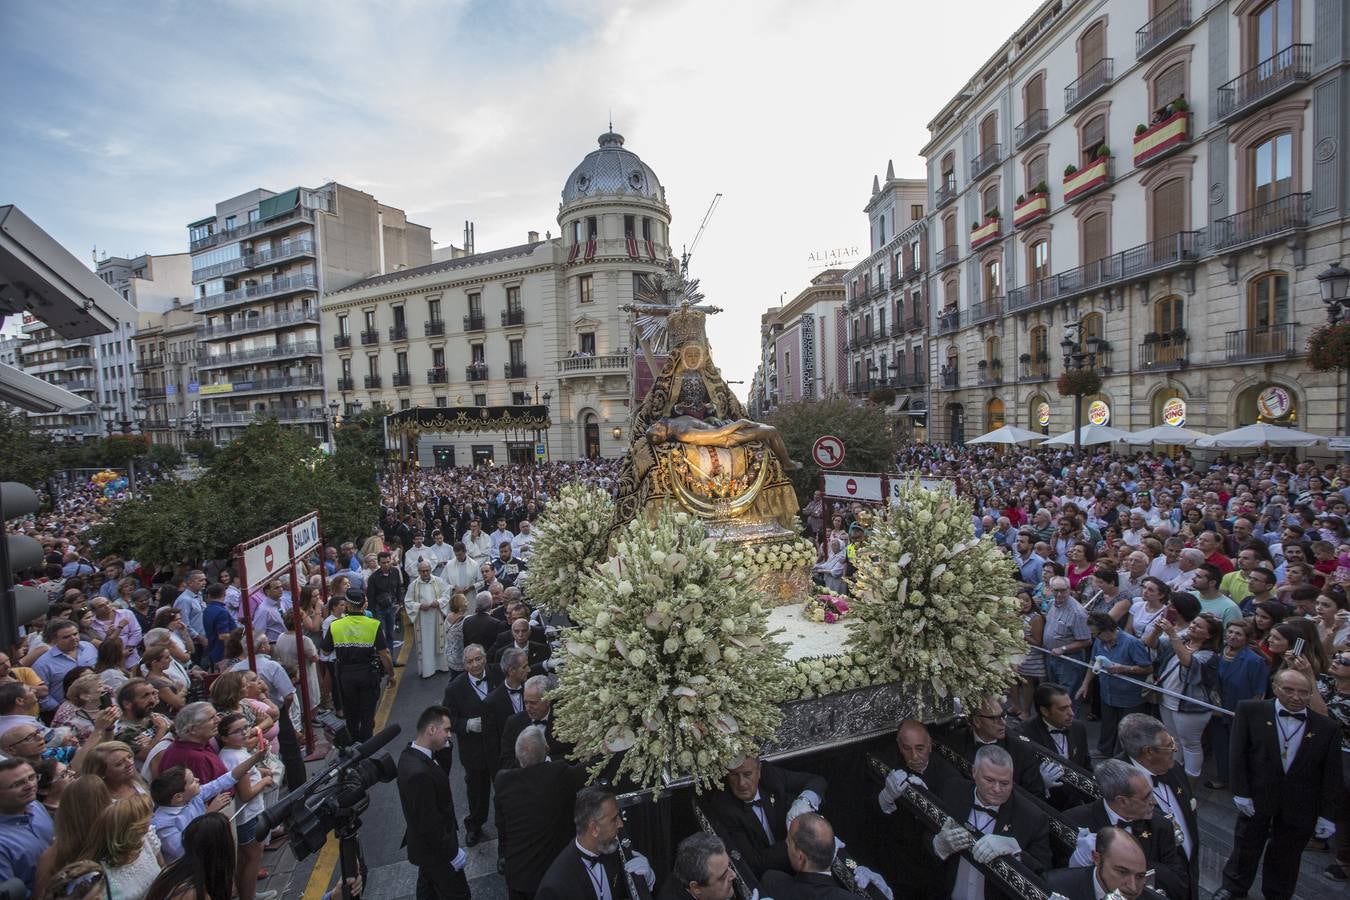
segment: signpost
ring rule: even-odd
[[[814,442],[811,452],[813,460],[821,469],[835,469],[843,463],[845,455],[845,445],[839,438],[832,435],[823,435]]]

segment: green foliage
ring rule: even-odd
[[[53,443],[49,437],[33,430],[25,413],[0,406],[0,481],[13,481],[36,486],[56,470],[58,461]]]
[[[343,417],[336,435],[336,443],[339,448],[354,448],[363,456],[377,465],[382,464],[386,454],[383,427],[383,422],[386,411],[382,409],[374,409]]]
[[[162,444],[152,444],[145,457],[149,463],[157,465],[165,469],[173,469],[183,464],[184,456],[182,452],[172,445]]]
[[[1315,371],[1331,371],[1350,369],[1350,321],[1322,325],[1314,330],[1307,341],[1309,367]]]
[[[846,443],[846,456],[842,469],[855,472],[887,472],[892,471],[895,447],[884,411],[880,407],[870,404],[855,405],[844,399],[786,403],[776,408],[767,421],[779,429],[792,459],[802,464],[802,469],[788,473],[800,502],[805,505],[817,487],[821,470],[811,458],[811,447],[817,438],[826,434],[835,435]]]
[[[209,438],[199,440],[187,440],[184,445],[186,453],[196,457],[204,465],[209,465],[217,456],[219,449]]]

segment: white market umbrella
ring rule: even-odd
[[[1129,433],[1106,425],[1088,424],[1079,429],[1080,445],[1085,446],[1122,441],[1129,437]],[[1043,446],[1075,446],[1075,431],[1069,431],[1046,440]]]
[[[1131,433],[1126,439],[1127,443],[1134,445],[1160,444],[1169,445],[1188,445],[1210,438],[1206,434],[1178,426],[1164,424],[1138,432]]]
[[[967,441],[968,444],[996,444],[1013,445],[1046,440],[1045,436],[1039,433],[1009,425],[1006,425]]]
[[[1308,447],[1327,440],[1325,436],[1265,423],[1256,423],[1202,439],[1197,446],[1234,449],[1245,448],[1259,448],[1264,446],[1279,447]]]

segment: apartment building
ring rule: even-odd
[[[528,232],[526,243],[478,253],[467,234],[465,253],[325,291],[322,304],[328,394],[346,410],[379,405],[387,409],[440,408],[459,412],[467,408],[546,405],[553,425],[543,437],[547,454],[555,458],[614,456],[625,451],[635,374],[633,318],[623,307],[641,299],[645,289],[661,280],[670,251],[670,213],[656,172],[625,146],[623,136],[609,131],[564,182],[558,215],[559,237]],[[538,448],[533,434],[460,430],[422,436],[416,450],[423,467],[533,461]]]
[[[925,278],[928,249],[927,182],[922,179],[900,179],[895,176],[893,163],[888,163],[885,182],[874,177],[870,198],[864,209],[869,219],[870,254],[847,273],[845,368],[849,395],[863,399],[879,388],[896,391],[896,399],[889,409],[895,414],[904,413],[903,429],[921,438],[925,435],[929,361],[925,334],[929,316]]]
[[[1309,372],[1303,361],[1308,334],[1325,319],[1315,276],[1346,254],[1347,140],[1350,136],[1350,34],[1345,3],[1310,0],[1049,0],[991,57],[930,123],[927,159],[934,250],[927,284],[934,298],[932,438],[958,441],[1006,423],[1054,434],[1070,429],[1074,422],[1073,398],[1059,396],[1055,381],[1067,365],[1092,367],[1104,378],[1100,394],[1082,398],[1084,419],[1133,429],[1179,420],[1211,432],[1263,420],[1329,433],[1343,431],[1344,392],[1334,375]]]
[[[142,430],[155,442],[183,449],[185,442],[210,425],[208,416],[203,422],[200,401],[197,365],[200,349],[198,339],[199,321],[192,302],[174,302],[168,310],[141,314],[134,340],[139,400],[143,406]]]
[[[844,392],[848,383],[844,347],[846,343],[844,269],[830,268],[814,276],[807,287],[786,304],[766,311],[761,317],[761,362],[751,383],[749,411],[752,416],[762,416],[781,403],[824,398]]]
[[[227,441],[256,419],[273,418],[324,439],[327,430],[318,297],[368,278],[431,262],[432,249],[429,228],[409,222],[403,211],[380,203],[370,194],[332,182],[316,189],[297,187],[279,194],[259,188],[216,204],[214,214],[188,225],[200,346],[196,395],[214,441]]]

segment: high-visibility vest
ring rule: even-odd
[[[347,615],[333,621],[330,626],[330,634],[338,664],[351,667],[365,665],[376,666],[376,659],[374,645],[380,626],[379,620],[361,615]]]

